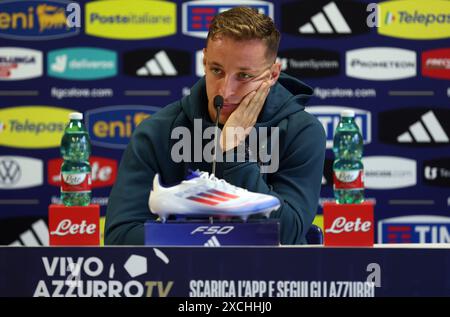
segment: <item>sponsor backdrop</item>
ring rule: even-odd
[[[191,86],[203,75],[202,51],[209,23],[214,15],[236,5],[252,6],[273,17],[282,34],[279,57],[284,71],[303,80],[314,87],[315,94],[307,110],[321,121],[328,137],[321,202],[332,199],[332,137],[342,109],[353,108],[365,141],[364,158],[367,199],[376,200],[375,215],[378,242],[450,242],[450,68],[450,1],[379,1],[378,21],[368,1],[319,0],[245,1],[190,1],[186,2],[135,0],[79,1],[81,24],[79,28],[66,26],[66,20],[76,21],[76,7],[63,0],[34,1],[2,0],[0,7],[0,245],[47,245],[47,205],[59,202],[60,164],[59,144],[69,112],[82,111],[92,140],[93,202],[101,205],[103,215],[121,156],[136,126],[164,106],[188,93]]]

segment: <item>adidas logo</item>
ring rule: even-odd
[[[26,231],[20,235],[19,239],[12,242],[9,246],[25,246],[29,247],[40,246],[49,246],[49,236],[48,229],[47,225],[44,220],[41,219],[32,224],[32,228]]]
[[[408,130],[397,137],[397,141],[400,143],[410,143],[414,142],[423,143],[429,143],[433,142],[440,143],[448,143],[449,139],[443,128],[433,112],[430,110],[421,116],[421,120],[418,121],[411,125]]]
[[[347,22],[338,8],[335,2],[330,2],[322,8],[322,12],[320,12],[311,17],[311,21],[299,27],[299,32],[303,34],[312,34],[316,33],[327,34],[337,33],[342,34],[348,34],[353,33],[349,26]]]
[[[205,248],[206,247],[220,247],[221,245],[217,238],[215,237],[217,236],[213,236],[208,240],[204,243]]]
[[[154,58],[148,60],[144,66],[140,68],[136,71],[136,75],[141,76],[174,76],[179,75],[173,64],[169,58],[166,52],[162,50],[155,54]]]

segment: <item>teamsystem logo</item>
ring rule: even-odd
[[[35,1],[28,1],[15,0],[11,1],[2,1],[0,4],[0,37],[18,40],[48,40],[71,36],[78,34],[81,26],[81,10],[78,3],[59,0]]]
[[[325,38],[339,37],[359,34],[368,33],[370,29],[366,22],[367,15],[366,8],[366,4],[347,0],[341,1],[320,0],[318,1],[303,1],[299,3],[290,3],[282,5],[281,31],[285,33],[301,36]]]
[[[449,139],[450,133],[450,110],[441,108],[407,108],[383,112],[379,113],[379,126],[384,128],[379,129],[379,138],[381,142],[392,144],[411,146],[419,146],[424,147],[448,145],[450,143]]]
[[[115,76],[117,73],[117,53],[111,50],[83,47],[75,48],[55,50],[48,53],[48,58],[47,62],[48,68],[48,75],[52,77],[68,79],[83,80],[88,80],[105,78]]]
[[[384,219],[378,222],[378,243],[450,243],[450,218],[448,217],[427,215],[417,215],[415,216],[407,216]]]
[[[340,74],[340,57],[338,52],[320,49],[292,49],[290,50],[286,50],[279,52],[279,60],[281,64],[281,70],[293,76],[306,77],[326,77]]]
[[[182,29],[183,34],[196,37],[206,38],[210,24],[215,15],[228,10],[234,7],[241,6],[251,7],[256,9],[260,12],[274,19],[273,3],[264,1],[250,0],[228,1],[206,0],[208,1],[193,1],[182,3],[182,18],[183,22]]]
[[[420,40],[442,39],[450,37],[450,16],[448,13],[450,10],[450,1],[429,0],[431,1],[388,1],[380,3],[377,8],[378,22],[378,32],[382,35],[400,38]]]
[[[428,185],[443,187],[450,187],[450,157],[442,158],[430,160],[425,161],[423,165],[424,165],[423,173],[424,179],[424,183]]]
[[[367,144],[371,142],[371,114],[369,111],[353,108],[344,107],[338,106],[331,106],[326,105],[322,106],[314,106],[306,107],[306,111],[314,115],[322,124],[326,134],[327,138],[326,144],[326,148],[333,148],[333,141],[334,133],[339,122],[341,112],[345,109],[349,109],[355,111],[355,121],[359,128],[363,136],[364,144]]]
[[[21,80],[35,78],[42,76],[43,70],[43,61],[42,52],[37,50],[15,47],[5,47],[0,49],[0,80],[12,81],[13,80]]]
[[[150,78],[154,77],[163,78],[169,78],[178,76],[187,75],[190,73],[191,65],[191,58],[189,53],[181,50],[165,49],[143,49],[129,52],[124,54],[124,73],[130,76],[141,78]]]

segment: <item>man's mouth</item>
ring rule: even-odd
[[[225,103],[224,102],[223,107],[229,109],[235,108],[239,105],[238,104],[230,103]]]

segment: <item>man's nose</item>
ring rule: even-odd
[[[222,80],[220,84],[219,91],[220,94],[224,99],[225,100],[231,96],[235,94],[236,87],[236,83],[235,82],[231,76],[225,76]]]

